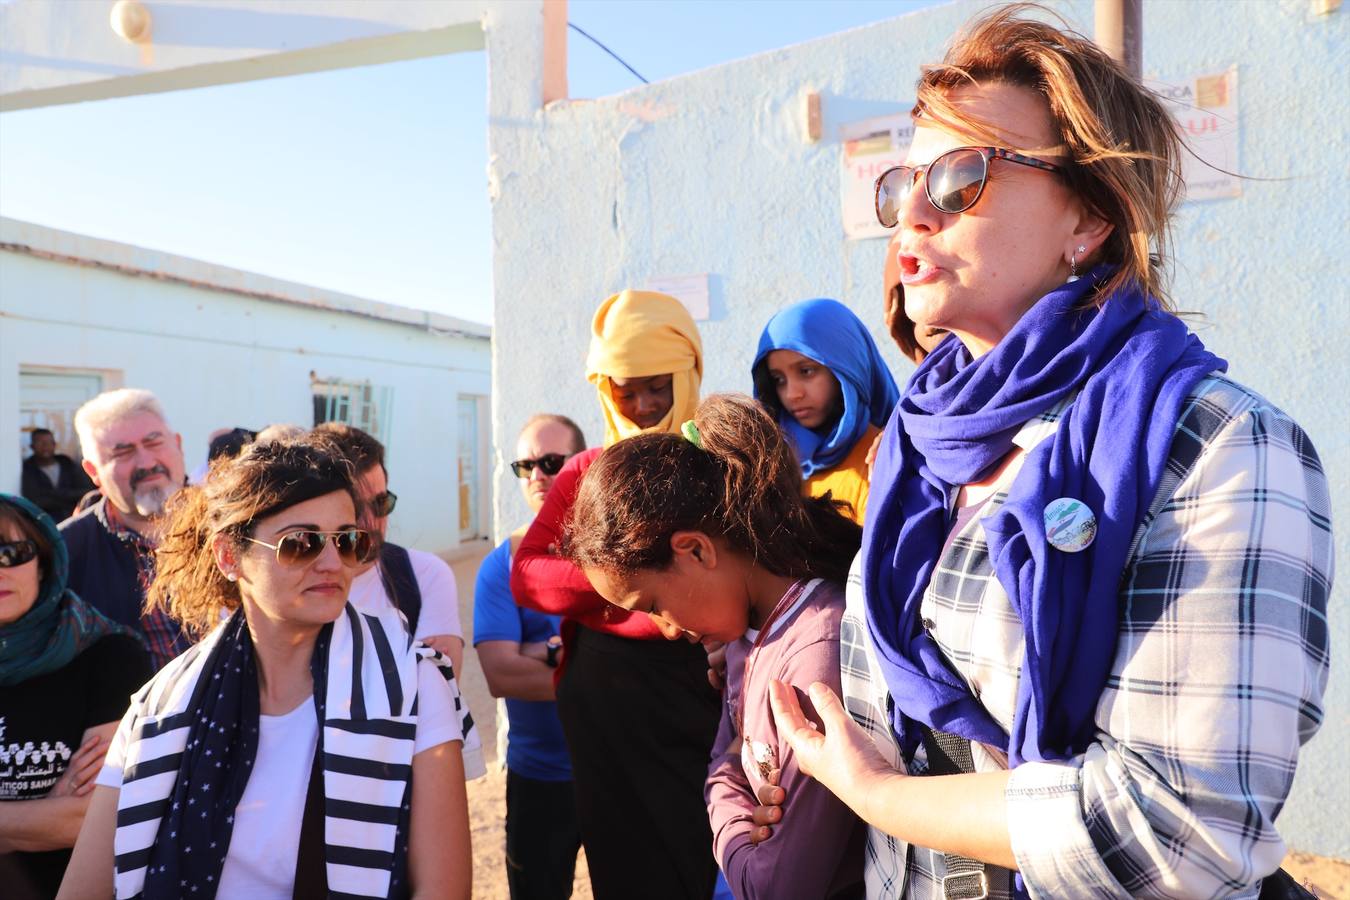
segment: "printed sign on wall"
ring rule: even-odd
[[[840,127],[841,153],[841,196],[843,229],[847,239],[886,238],[891,232],[879,224],[875,216],[874,187],[877,177],[887,169],[903,162],[913,136],[913,123],[907,113],[857,121]]]
[[[1163,97],[1170,107],[1182,134],[1193,153],[1182,152],[1182,169],[1186,186],[1184,199],[1188,201],[1238,197],[1242,192],[1240,179],[1227,173],[1239,173],[1238,142],[1238,77],[1235,65],[1224,72],[1203,74],[1184,81],[1150,81],[1149,86]]]
[[[681,301],[696,321],[707,321],[710,317],[710,303],[709,274],[659,277],[649,280],[645,286],[646,290],[667,294]]]

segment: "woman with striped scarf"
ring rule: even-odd
[[[373,551],[370,535],[360,529],[350,467],[315,446],[273,443],[216,465],[204,484],[176,495],[150,600],[206,636],[136,693],[114,739],[59,896],[72,898],[291,897],[469,897],[471,853],[461,748],[472,727],[447,662],[434,651],[411,643],[396,613],[363,615],[346,603],[352,572]]]

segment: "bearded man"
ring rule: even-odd
[[[70,553],[69,587],[106,616],[142,634],[156,670],[190,646],[178,623],[162,610],[146,612],[144,597],[155,571],[154,549],[159,542],[162,513],[169,498],[186,484],[181,436],[170,428],[158,399],[149,390],[119,389],[98,394],[77,411],[74,422],[80,440],[84,471],[103,495],[99,501],[60,527]]]

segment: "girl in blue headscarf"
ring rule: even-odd
[[[774,315],[763,331],[752,370],[756,398],[774,415],[797,453],[809,497],[829,494],[850,505],[853,519],[862,522],[868,495],[867,453],[898,401],[898,389],[868,330],[853,312],[835,299],[815,299],[798,303]]]

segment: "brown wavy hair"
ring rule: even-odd
[[[387,479],[388,473],[385,464],[385,447],[376,437],[361,429],[341,422],[325,422],[314,427],[302,440],[322,446],[323,442],[329,442],[332,448],[344,455],[359,475],[376,465],[380,466]]]
[[[705,399],[693,418],[701,438],[701,448],[678,434],[643,434],[619,442],[607,449],[585,473],[565,530],[562,552],[581,568],[597,568],[626,574],[645,569],[665,569],[674,558],[670,539],[676,531],[697,530],[726,541],[731,548],[777,575],[802,578],[819,577],[842,583],[861,542],[861,528],[839,511],[848,505],[828,498],[806,498],[799,463],[773,419],[749,396],[721,394]]]
[[[1133,283],[1169,310],[1173,308],[1166,291],[1164,267],[1169,240],[1170,220],[1182,192],[1181,153],[1184,145],[1175,122],[1162,101],[1088,38],[1073,31],[1060,19],[1061,28],[1026,17],[1033,13],[1059,18],[1039,4],[1017,2],[973,21],[953,42],[941,63],[924,67],[918,83],[913,119],[930,121],[976,144],[999,143],[991,124],[972,118],[949,100],[951,91],[971,84],[1002,83],[1028,88],[1044,97],[1062,152],[1063,178],[1088,209],[1115,227],[1089,263],[1110,262],[1118,268],[1097,292],[1098,302]],[[1027,152],[1039,148],[1009,148]]]
[[[163,536],[156,552],[157,574],[147,593],[147,608],[165,610],[193,635],[203,634],[219,623],[222,612],[237,610],[241,601],[238,584],[227,580],[215,561],[214,542],[217,535],[227,534],[241,552],[249,546],[245,539],[252,536],[255,522],[296,504],[340,490],[351,496],[359,512],[359,502],[353,485],[354,473],[351,463],[331,449],[301,442],[251,445],[238,457],[215,460],[204,483],[181,490],[169,502]]]

